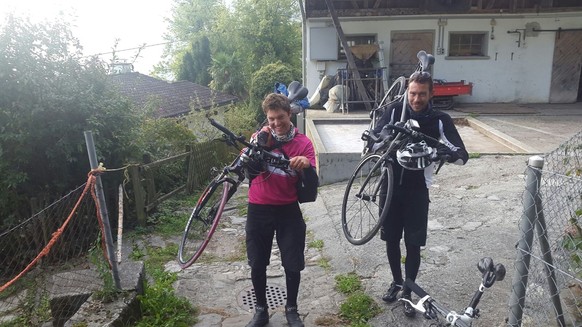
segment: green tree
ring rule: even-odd
[[[85,181],[89,168],[83,132],[90,129],[95,136],[98,158],[108,167],[119,167],[141,156],[142,151],[136,137],[142,128],[143,114],[139,113],[113,90],[108,81],[104,63],[92,58],[83,60],[78,41],[72,34],[68,25],[62,22],[32,23],[25,19],[9,16],[0,29],[0,115],[0,207],[0,226],[12,223],[22,218],[29,217],[32,212],[30,200],[37,197],[41,206],[48,204]]]
[[[210,69],[210,73],[212,80],[210,83],[210,87],[216,90],[239,96],[240,97],[245,97],[246,95],[244,91],[246,87],[242,64],[237,53],[229,54],[222,52],[216,52],[212,59],[212,65]]]
[[[210,46],[210,41],[207,47],[203,42],[196,45],[197,42],[209,37],[217,16],[220,12],[226,10],[224,5],[217,1],[213,0],[174,0],[174,5],[172,13],[172,17],[168,19],[169,25],[169,29],[165,36],[166,40],[169,42],[165,50],[165,54],[168,59],[162,66],[158,65],[155,69],[156,73],[161,75],[170,72],[178,79],[183,71],[197,72],[195,67],[187,67],[188,64],[195,66],[197,62],[203,62],[210,63],[210,54],[205,49]],[[187,58],[187,53],[190,53],[191,58]],[[202,59],[195,57],[202,56]]]
[[[300,21],[298,17],[299,9],[296,0],[239,0],[234,2],[234,12],[230,20],[231,32],[237,40],[236,44],[239,52],[245,55],[245,68],[248,72],[252,73],[266,65],[278,61],[283,62],[297,69],[301,68],[301,38]]]
[[[211,65],[210,46],[208,38],[204,36],[199,40],[193,42],[189,50],[185,52],[181,63],[178,65],[179,69],[177,76],[177,80],[187,80],[202,85],[207,86],[210,84],[211,78],[209,71]]]
[[[212,88],[245,97],[249,92],[252,75],[263,66],[279,61],[291,66],[294,76],[299,76],[301,71],[301,28],[298,5],[295,0],[234,0],[229,7],[223,3],[204,0],[175,0],[177,4],[174,8],[167,37],[172,43],[167,50],[174,75],[179,76],[180,70],[186,70],[179,64],[184,63],[186,44],[190,44],[203,36],[207,36],[212,60],[210,70],[212,80],[209,84]],[[195,63],[196,59],[192,57],[191,64]]]

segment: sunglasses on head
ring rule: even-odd
[[[421,82],[429,80],[432,78],[430,73],[426,72],[415,72],[409,77],[410,81],[417,81]]]

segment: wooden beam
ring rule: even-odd
[[[363,84],[358,70],[355,64],[354,57],[345,37],[333,4],[333,0],[325,0],[327,6],[333,22],[335,28],[343,48],[345,52],[348,63],[348,73],[351,71],[355,80],[358,94],[364,103],[368,111],[372,110],[371,109],[370,99],[369,98]]]

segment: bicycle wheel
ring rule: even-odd
[[[391,163],[387,162],[383,164],[380,160],[382,156],[373,154],[366,157],[358,164],[347,185],[342,204],[342,228],[345,236],[349,242],[355,245],[361,245],[366,243],[374,237],[380,228],[387,212],[391,199],[392,195],[393,173]]]
[[[382,100],[379,105],[380,106],[386,105],[387,104],[402,96],[404,93],[406,89],[406,79],[404,76],[400,76],[394,81],[388,90],[385,94]]]
[[[213,181],[203,192],[186,225],[181,242],[179,246],[178,261],[183,270],[193,264],[200,256],[204,250],[215,231],[217,227],[229,195],[230,183],[225,181]]]

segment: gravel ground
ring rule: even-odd
[[[524,173],[529,156],[517,156],[495,155],[472,159],[464,166],[445,165],[438,175],[431,191],[431,204],[429,216],[429,238],[422,254],[421,270],[417,282],[443,304],[458,311],[465,309],[480,282],[480,274],[476,267],[478,260],[486,256],[492,257],[495,263],[503,263],[507,269],[507,277],[485,292],[480,305],[482,316],[473,326],[502,326],[508,314],[508,303],[513,272],[513,262],[516,253],[515,246],[519,236],[517,225],[522,212],[521,199],[524,188]],[[316,207],[324,203],[328,215],[310,219],[309,228],[315,232],[315,237],[325,241],[325,255],[330,256],[334,275],[354,271],[363,277],[367,293],[375,298],[385,311],[371,322],[372,326],[407,326],[430,325],[421,318],[411,319],[404,317],[400,304],[385,304],[379,299],[391,281],[383,243],[377,238],[362,246],[351,245],[344,238],[339,224],[341,205],[345,182],[321,187],[319,202],[305,206],[306,215],[310,214],[310,206]]]

